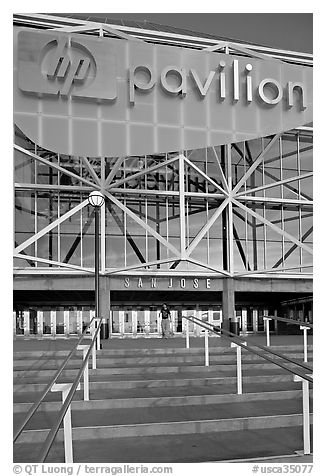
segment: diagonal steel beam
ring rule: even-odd
[[[277,62],[277,63],[281,63],[281,61],[276,58],[271,58],[271,56],[251,50],[240,45],[232,42],[228,42],[228,46],[234,51],[237,52],[244,53],[250,57]]]
[[[275,225],[260,215],[256,213],[246,206],[244,205],[240,202],[234,199],[233,198],[233,203],[237,206],[248,212],[251,215],[263,223],[264,223],[270,228],[277,233],[283,236],[297,245],[306,251],[311,254],[313,254],[313,253],[312,249],[303,243],[301,242],[291,235]]]
[[[94,189],[95,188],[96,190],[96,184],[93,183],[82,177],[81,176],[69,171],[64,168],[41,157],[15,144],[13,148],[32,158],[46,165],[74,178],[79,181],[83,182],[90,186]]]
[[[90,174],[94,179],[97,185],[100,186],[101,186],[101,181],[100,179],[91,165],[86,157],[82,157],[82,160],[87,169]]]
[[[125,33],[113,27],[106,24],[101,24],[101,29],[107,32],[116,36],[116,37],[124,39],[130,41],[134,41],[144,43],[144,39],[143,41],[142,39]]]
[[[225,191],[226,190],[228,190],[228,184],[224,173],[221,166],[220,160],[217,153],[215,149],[215,147],[212,147],[213,152],[219,172],[221,176]]]
[[[249,259],[247,258],[245,253],[240,239],[235,226],[234,221],[233,223],[233,233],[235,241],[237,247],[241,258],[244,265],[244,268],[249,270],[250,272],[250,268]]]
[[[242,186],[262,162],[266,154],[279,138],[282,134],[276,134],[266,147],[259,155],[240,180],[236,185],[233,190],[233,194],[235,194]]]
[[[64,263],[68,263],[70,259],[76,250],[81,241],[82,236],[84,236],[88,230],[91,225],[92,221],[94,220],[95,214],[95,210],[93,209],[82,230],[80,233],[78,233],[75,239],[67,253],[66,256],[63,261]]]
[[[215,187],[222,192],[225,197],[227,193],[222,187],[221,187],[212,179],[194,164],[184,156],[184,161],[190,166]]]
[[[234,197],[239,200],[253,202],[258,202],[271,204],[275,203],[276,204],[299,205],[306,207],[310,207],[311,208],[313,204],[313,201],[304,199],[304,200],[295,199],[283,198],[277,198],[258,196],[253,196],[242,195],[244,196]]]
[[[188,262],[205,268],[216,272],[226,276],[232,276],[230,275],[232,274],[225,270],[211,266],[210,265],[194,259],[192,258],[187,258],[186,261],[188,261]]]
[[[75,207],[50,224],[44,228],[27,240],[15,248],[14,252],[19,253],[24,249],[29,246],[47,233],[54,228],[66,220],[71,216],[79,211],[87,205],[88,205],[88,199],[86,199]]]
[[[297,269],[301,269],[313,267],[313,263],[306,265],[300,265],[281,268],[267,268],[258,270],[254,270],[245,272],[238,272],[234,274],[234,277],[244,277],[257,274],[262,274],[266,273],[267,274],[274,274],[282,271],[283,276],[284,275],[283,271],[288,271]],[[308,273],[311,274],[313,273]]]
[[[262,191],[278,186],[298,180],[302,180],[309,177],[313,176],[313,172],[309,172],[304,174],[278,181],[273,183],[250,189],[244,190],[240,192],[239,192],[234,196],[239,197],[243,195],[250,193],[255,193],[258,191]]]
[[[123,179],[121,179],[111,184],[107,189],[108,190],[109,190],[114,187],[117,187],[134,179],[157,170],[170,164],[179,160],[179,156],[177,156],[155,165],[147,168],[145,168],[138,172]]]
[[[138,247],[127,229],[126,231],[126,238],[137,257],[141,263],[145,263],[146,261]],[[121,232],[124,233],[124,225],[118,216],[114,209],[114,208],[107,206],[112,216],[120,229]]]
[[[228,46],[229,43],[224,41],[222,41],[215,44],[215,45],[203,48],[203,51],[213,52],[218,51]]]
[[[94,270],[90,269],[91,268],[86,268],[75,265],[70,264],[51,260],[46,259],[28,255],[25,255],[17,253],[18,254],[14,254],[13,258],[24,259],[28,259],[37,262],[54,265],[54,266],[63,267],[80,271],[87,272],[93,274],[94,274]]]
[[[171,262],[175,260],[175,258],[168,258],[170,259],[165,259],[152,261],[139,264],[132,265],[121,268],[115,268],[111,270],[105,272],[105,275],[109,275],[124,271],[129,271],[135,269],[146,268],[150,266],[156,266],[160,264],[163,264]]]
[[[307,200],[311,200],[311,197],[301,192],[299,194],[299,191],[290,185],[286,183],[284,185],[287,189],[296,194],[300,197],[306,198]],[[276,181],[280,180],[275,176],[269,172],[268,172],[265,167],[264,173],[258,166],[257,170],[262,176],[263,174],[272,179]],[[233,148],[237,151],[241,158],[242,157],[243,157],[242,151],[240,150],[236,144],[232,144],[232,148]],[[247,157],[247,154],[243,155],[250,165],[252,164],[250,157]],[[246,145],[247,153],[249,153],[249,148],[246,141]]]
[[[95,31],[99,30],[101,32],[102,30],[107,32],[119,38],[124,39],[131,41],[139,41],[144,42],[140,39],[122,32],[106,24],[100,23],[96,23],[94,22],[90,23],[84,20],[80,20],[80,23],[85,23],[80,25],[75,26],[75,25],[59,27],[52,28],[51,31],[58,31],[68,33],[78,33]]]
[[[112,181],[114,177],[119,169],[121,165],[125,159],[125,157],[118,157],[106,179],[104,183],[104,188],[107,188],[108,186]]]
[[[230,197],[227,197],[222,203],[212,216],[201,229],[199,232],[187,248],[185,256],[188,260],[190,255],[203,237],[215,222],[217,219],[219,217],[230,201]]]
[[[285,253],[284,257],[280,258],[273,266],[272,268],[276,268],[282,264],[297,248],[297,245],[295,244]],[[303,236],[302,234],[301,240],[302,242],[312,233],[313,229],[313,227],[311,227]]]
[[[107,191],[103,191],[104,194],[115,204],[121,209],[137,223],[146,230],[159,241],[165,246],[174,254],[180,258],[180,252],[164,238],[152,228],[127,207]]]

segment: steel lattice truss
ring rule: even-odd
[[[243,260],[247,260],[243,249],[239,248],[239,243],[233,217],[241,211],[254,221],[255,225],[262,224],[292,244],[292,251],[299,248],[312,255],[312,249],[304,242],[305,236],[299,237],[293,236],[277,224],[265,218],[263,213],[258,213],[250,203],[264,203],[296,206],[311,209],[312,200],[304,194],[296,193],[296,198],[286,198],[257,196],[255,193],[281,186],[291,187],[291,182],[299,182],[311,176],[312,172],[304,173],[253,188],[244,187],[250,180],[252,176],[262,165],[265,157],[273,146],[281,139],[277,135],[267,139],[268,143],[255,159],[251,161],[244,175],[234,185],[231,168],[231,146],[227,146],[226,166],[222,167],[221,160],[214,147],[212,148],[216,171],[220,178],[219,183],[208,175],[191,160],[191,155],[175,154],[154,164],[140,169],[124,178],[118,178],[127,158],[121,157],[112,160],[110,171],[106,174],[104,158],[95,159],[81,158],[87,174],[83,176],[72,171],[65,167],[42,156],[15,145],[16,150],[35,161],[43,164],[80,182],[83,185],[74,187],[62,185],[16,184],[16,189],[53,189],[57,191],[76,190],[87,192],[98,190],[104,194],[107,202],[115,205],[123,214],[145,230],[145,232],[159,242],[161,248],[166,248],[169,258],[146,261],[142,253],[133,242],[133,237],[129,235],[129,241],[140,260],[140,264],[111,269],[105,267],[105,210],[102,206],[101,231],[101,240],[102,274],[109,274],[139,269],[148,270],[158,269],[162,264],[171,263],[173,270],[183,261],[199,266],[204,270],[217,273],[221,276],[244,276],[262,273],[275,275],[278,271],[290,271],[291,267],[283,266],[287,256],[280,256],[276,264],[272,268],[250,269],[249,264],[243,272],[234,272],[234,242],[236,242]],[[173,195],[178,203],[178,220],[180,247],[174,245],[132,207],[126,205],[125,198],[131,195],[146,197],[155,196],[164,197]],[[226,220],[227,238],[227,265],[219,268],[194,258],[194,252],[218,219],[223,213]],[[94,272],[91,268],[83,267],[70,264],[68,259],[55,261],[24,254],[24,250],[88,205],[86,198],[48,225],[20,244],[15,248],[14,257],[57,267],[69,268],[82,272]],[[178,191],[161,190],[152,190],[148,188],[131,189],[125,186],[132,181],[165,170],[174,164],[178,170]],[[186,239],[187,216],[186,202],[189,197],[204,200],[210,199],[212,211],[209,217],[192,239]],[[190,192],[185,190],[185,181],[186,169],[190,168],[210,185],[210,191],[200,191]],[[300,268],[311,267],[311,263]]]

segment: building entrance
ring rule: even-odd
[[[94,309],[90,306],[62,306],[60,307],[41,307],[15,311],[13,315],[13,329],[15,337],[71,337],[80,335],[95,314]],[[133,304],[121,304],[111,306],[109,325],[111,336],[120,338],[153,337],[160,337],[162,333],[161,328],[161,318],[160,313],[161,305]],[[187,305],[177,303],[169,305],[171,316],[171,334],[175,336],[186,334],[186,323],[182,316],[195,316],[204,322],[208,322],[218,327],[222,327],[222,310],[220,305]],[[240,333],[245,334],[265,332],[266,323],[263,316],[272,315],[279,315],[276,310],[263,307],[240,306],[235,309],[239,324]],[[190,335],[197,336],[203,335],[204,331],[200,326],[188,321]],[[276,323],[272,320],[270,324],[270,331],[276,331]]]

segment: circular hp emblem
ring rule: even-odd
[[[63,37],[49,42],[43,49],[41,57],[41,69],[43,77],[55,87],[60,95],[64,96],[68,96],[76,92],[89,86],[95,78],[96,74],[96,66],[94,58],[86,48],[78,43]]]

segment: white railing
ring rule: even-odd
[[[302,364],[293,360],[286,356],[268,348],[270,346],[269,331],[269,321],[273,318],[267,317],[263,317],[266,322],[266,331],[268,332],[267,345],[266,347],[253,343],[250,345],[240,337],[228,331],[220,329],[219,330],[211,324],[202,321],[194,316],[183,316],[186,321],[185,325],[186,329],[186,348],[190,349],[189,332],[189,322],[193,322],[205,329],[205,366],[209,366],[209,347],[208,332],[210,331],[225,338],[231,342],[231,347],[236,348],[237,368],[237,394],[240,395],[243,393],[242,388],[242,364],[241,357],[242,353],[241,348],[253,353],[278,366],[292,373],[296,382],[302,381],[303,409],[303,433],[304,447],[303,454],[310,454],[310,424],[309,401],[309,382],[313,383],[312,373],[306,373],[313,370],[306,364]],[[304,362],[307,362],[307,331],[313,325],[301,326],[304,331]],[[286,366],[287,363],[295,364],[300,368],[296,370]],[[267,353],[271,355],[275,355],[284,361],[272,359]],[[256,350],[252,347],[256,347],[266,352],[266,354]],[[275,319],[289,321],[288,319],[280,318]]]

